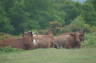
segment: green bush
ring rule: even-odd
[[[8,46],[9,47],[0,48],[0,53],[5,53],[12,52],[23,51],[22,49],[12,48]]]
[[[94,33],[90,33],[85,35],[85,39],[83,43],[82,41],[82,47],[96,47],[96,34]]]
[[[90,32],[90,25],[85,23],[85,22],[82,16],[78,16],[77,18],[72,21],[69,25],[66,25],[64,30],[67,32],[72,32],[77,31],[83,29],[87,32]]]

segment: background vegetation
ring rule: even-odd
[[[56,24],[53,22],[57,22],[58,25],[59,23],[59,29],[62,30],[63,30],[63,32],[67,30],[68,31],[67,29],[71,27],[71,30],[69,31],[72,31],[82,28],[86,29],[89,33],[89,31],[94,31],[95,33],[96,29],[96,8],[95,3],[96,1],[94,0],[85,0],[85,2],[80,3],[80,2],[72,0],[0,0],[0,28],[1,26],[0,31],[1,32],[13,34],[19,34],[25,31],[32,30],[36,30],[52,28],[54,29],[54,27],[53,25]],[[50,24],[50,22],[52,23],[54,24]],[[51,27],[52,25],[53,27]]]

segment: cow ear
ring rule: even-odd
[[[74,36],[75,36],[75,33],[72,33],[69,35]]]

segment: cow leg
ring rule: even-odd
[[[55,43],[54,46],[54,48],[60,48],[60,45],[57,43]]]
[[[33,47],[29,44],[24,44],[25,48],[25,50],[31,50],[32,48]]]
[[[80,48],[81,45],[79,41],[77,47],[78,48]]]
[[[66,48],[72,48],[72,44],[70,43],[66,45]]]
[[[57,48],[61,48],[60,47],[57,43],[56,47],[57,45]]]
[[[62,44],[60,47],[61,48],[63,48]]]

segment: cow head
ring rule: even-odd
[[[23,40],[22,38],[24,45],[25,49],[27,49],[28,50],[33,48],[33,44],[32,43],[33,39],[33,35],[31,31],[27,32],[24,32],[23,36]]]
[[[84,31],[78,31],[80,32],[75,32],[75,37],[77,42],[78,41],[79,42],[84,41],[84,37],[85,33]]]
[[[76,45],[79,49],[80,48],[82,40],[83,42],[84,40],[84,34],[86,34],[82,31],[78,31],[80,32],[75,32],[75,42],[78,44]]]
[[[74,38],[74,40],[73,47],[77,47],[80,48],[80,42],[84,41],[84,34],[86,34],[82,31],[78,32],[74,32],[69,34]]]
[[[31,31],[29,32],[24,32],[24,35],[22,36],[27,37],[33,37],[33,35]]]
[[[29,32],[24,32],[23,36],[25,39],[33,41],[33,34],[30,30]]]

